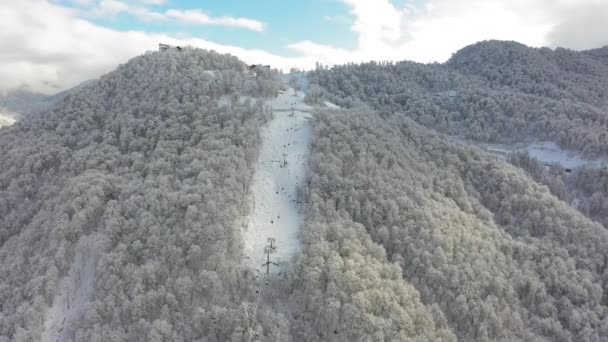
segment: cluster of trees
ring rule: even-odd
[[[30,117],[0,131],[0,341],[37,341],[44,337],[55,342],[59,329],[63,340],[92,341],[242,341],[252,323],[246,303],[253,302],[252,278],[241,270],[241,227],[238,220],[249,206],[247,193],[260,143],[259,128],[272,115],[261,101],[238,101],[239,95],[258,98],[273,96],[281,86],[277,73],[269,70],[252,75],[241,61],[232,56],[192,49],[151,53],[133,59],[113,72],[69,95],[52,110]],[[221,106],[224,95],[237,100]],[[50,330],[44,324],[60,322]]]
[[[317,331],[320,340],[406,340],[410,339],[480,341],[598,341],[608,339],[608,232],[602,226],[587,219],[507,162],[497,160],[479,149],[453,145],[445,139],[404,117],[383,117],[371,110],[358,108],[344,111],[326,111],[316,115],[310,175],[309,223],[304,229],[304,252],[296,270],[302,284],[297,288],[308,323],[316,316],[322,323],[307,327],[310,337]],[[333,329],[343,336],[331,339]]]
[[[326,183],[319,182],[337,175],[337,165],[329,165],[319,159],[325,156],[335,159],[335,155],[317,155],[311,163],[327,170],[314,170],[305,191],[308,202],[305,212],[307,219],[302,229],[302,253],[290,274],[289,282],[294,319],[291,329],[292,338],[297,341],[457,341],[440,307],[432,303],[425,305],[419,293],[413,285],[404,279],[402,269],[397,261],[390,259],[384,247],[372,239],[366,226],[350,217],[342,208],[326,198]],[[323,153],[332,139],[316,134],[315,138],[325,140],[315,144],[316,153]],[[344,179],[348,184],[354,180]]]
[[[608,67],[600,50],[577,52],[563,49],[531,48],[512,42],[486,41],[464,48],[443,64],[422,64],[410,62],[376,62],[338,66],[328,69],[321,66],[308,75],[312,84],[309,101],[326,98],[343,107],[355,107],[362,101],[386,116],[406,116],[425,126],[449,134],[465,136],[470,139],[486,142],[514,143],[531,137],[554,141],[563,147],[580,151],[589,156],[608,154]]]
[[[608,165],[603,165],[599,168],[595,167],[587,166],[576,168],[570,172],[565,172],[564,168],[558,164],[553,164],[548,167],[541,162],[529,155],[528,151],[519,151],[509,156],[509,161],[513,164],[525,170],[533,179],[542,184],[546,185],[555,196],[576,208],[588,217],[601,223],[608,228]]]

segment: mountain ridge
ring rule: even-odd
[[[490,41],[472,45],[462,50],[444,64],[420,64],[408,62],[390,63],[368,63],[337,66],[330,69],[320,68],[310,73],[311,81],[318,86],[314,93],[342,106],[351,107],[362,102],[388,115],[405,115],[426,126],[447,134],[460,136],[481,142],[496,143],[512,143],[535,139],[552,140],[563,148],[576,150],[588,156],[607,155],[608,138],[604,133],[608,128],[608,90],[608,66],[597,62],[579,70],[574,67],[581,60],[592,60],[586,54],[559,49],[554,50],[529,48],[519,43]],[[586,77],[585,72],[596,69],[601,71]],[[524,59],[524,63],[517,62],[510,54]]]

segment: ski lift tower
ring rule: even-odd
[[[287,154],[285,153],[282,154],[283,158],[283,168],[285,168],[287,164],[286,159]]]
[[[270,255],[276,253],[277,246],[275,245],[276,239],[271,237],[267,239],[267,244],[264,249],[264,252],[267,256],[267,262],[263,264],[262,265],[262,266],[266,266],[266,277],[269,277],[270,273],[269,274],[270,266],[271,264],[277,266],[280,264],[273,262],[270,261]]]

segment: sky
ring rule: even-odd
[[[597,48],[608,45],[608,31],[603,27],[608,20],[608,0],[64,0],[0,0],[0,93],[17,88],[50,94],[67,89],[89,79],[98,77],[133,57],[158,48],[158,43],[193,46],[235,55],[248,63],[263,63],[287,71],[291,68],[310,69],[318,62],[329,65],[376,60],[411,60],[425,63],[446,61],[453,53],[469,44],[488,39],[514,40],[529,46],[563,47],[578,50]]]

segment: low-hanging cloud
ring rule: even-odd
[[[560,9],[561,13],[555,26],[548,35],[548,39],[549,45],[567,47],[579,50],[596,48],[608,45],[608,31],[606,28],[608,21],[608,1],[601,1],[597,2],[591,2],[584,6],[573,4]]]

